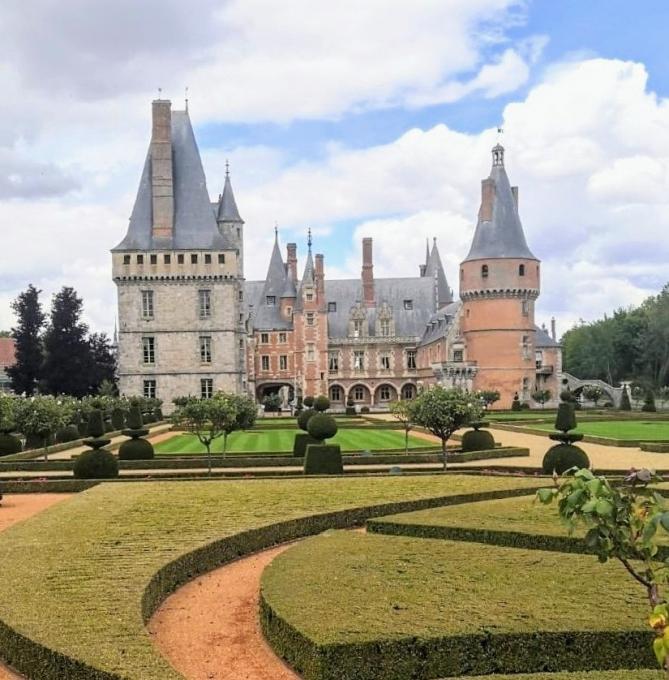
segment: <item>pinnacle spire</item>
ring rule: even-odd
[[[226,164],[224,188],[219,203],[217,217],[219,221],[235,222],[244,223],[239,213],[231,184],[228,160],[226,158]]]
[[[425,276],[433,278],[435,282],[435,296],[438,309],[453,302],[453,298],[452,291],[449,287],[445,272],[437,245],[437,240],[435,236],[433,242],[433,246],[426,265]]]

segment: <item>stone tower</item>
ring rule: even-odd
[[[518,212],[518,188],[510,186],[504,164],[504,148],[498,144],[492,149],[492,167],[489,177],[482,181],[482,195],[477,224],[470,252],[460,266],[460,296],[463,302],[461,329],[465,342],[467,362],[475,362],[477,368],[474,390],[488,389],[501,391],[502,399],[495,407],[508,408],[516,391],[522,401],[529,401],[535,380],[535,338],[534,305],[540,291],[540,263],[528,248]]]
[[[243,315],[244,284],[242,259],[243,223],[238,212],[227,172],[224,190],[218,203],[211,203],[197,145],[187,111],[172,111],[170,100],[155,100],[152,106],[152,131],[150,145],[126,236],[112,251],[112,271],[118,294],[118,356],[120,392],[126,395],[143,395],[162,399],[168,412],[172,409],[172,398],[185,395],[208,396],[217,390],[238,391],[245,389],[244,353],[246,334]]]

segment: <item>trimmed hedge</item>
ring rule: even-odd
[[[22,448],[21,440],[17,437],[9,433],[2,432],[0,435],[0,456],[13,455],[21,452]]]
[[[482,451],[490,450],[495,448],[495,442],[493,436],[489,431],[481,429],[482,430],[470,430],[465,432],[462,436],[461,442],[463,451],[465,452]]]
[[[304,463],[304,475],[322,475],[329,474],[340,475],[344,473],[340,445],[310,444],[307,448]]]
[[[313,444],[321,444],[320,440],[315,439],[309,434],[305,432],[297,432],[295,436],[292,455],[296,458],[305,458],[307,447]]]
[[[559,476],[573,467],[582,468],[590,468],[590,462],[586,453],[578,447],[570,444],[557,444],[549,449],[545,455],[542,464],[542,469],[545,474],[551,474],[555,471]]]

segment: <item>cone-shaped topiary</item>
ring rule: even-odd
[[[88,422],[88,429],[89,439],[83,440],[85,444],[94,450],[83,452],[75,461],[73,468],[74,476],[79,479],[102,479],[118,477],[118,461],[112,453],[103,448],[111,440],[102,438],[104,431],[104,423],[101,410],[96,408],[90,412]]]
[[[21,452],[22,448],[21,440],[18,437],[14,436],[9,432],[4,431],[0,433],[0,456],[10,455]]]
[[[310,436],[319,441],[323,441],[332,437],[337,433],[338,427],[336,421],[332,416],[322,413],[315,413],[309,420],[307,430]]]
[[[312,408],[314,404],[314,397],[310,396],[304,397],[303,404],[303,405],[308,408]]]
[[[512,411],[520,411],[521,409],[521,405],[518,393],[515,393],[513,398],[512,405],[511,407]]]
[[[315,398],[313,406],[314,410],[321,412],[327,411],[330,407],[330,399],[324,395],[320,395]]]
[[[461,442],[463,452],[472,451],[478,451],[491,450],[495,448],[495,442],[491,433],[481,428],[487,427],[488,423],[483,421],[475,421],[469,424],[475,429],[467,431],[463,434]]]
[[[90,412],[87,425],[87,435],[92,438],[100,438],[105,432],[102,410],[96,408]]]
[[[584,468],[589,468],[590,462],[586,453],[581,448],[574,446],[573,442],[581,440],[584,435],[568,432],[576,428],[575,403],[571,401],[562,401],[559,406],[555,424],[556,432],[549,435],[550,439],[560,442],[549,449],[542,462],[543,471],[547,474],[562,474],[573,467]],[[572,393],[568,391],[567,397]]]
[[[657,410],[655,403],[655,399],[654,394],[651,390],[647,390],[645,396],[644,404],[643,404],[640,411],[647,412],[656,412]]]
[[[151,443],[142,438],[149,433],[148,429],[143,428],[142,414],[139,405],[135,403],[131,405],[127,420],[129,426],[128,429],[123,430],[123,434],[131,438],[121,444],[118,454],[119,460],[145,460],[154,458],[154,449]]]
[[[114,431],[119,431],[123,429],[124,425],[124,413],[122,409],[116,406],[111,413],[111,423]]]
[[[620,410],[625,411],[632,411],[631,403],[628,391],[626,385],[624,385],[620,404]]]
[[[559,404],[555,424],[555,429],[564,433],[576,428],[576,423],[575,410],[572,403],[563,401]]]
[[[79,431],[76,425],[72,424],[58,430],[56,434],[56,443],[65,443],[77,440],[81,437],[80,436]]]
[[[306,432],[308,429],[308,423],[310,419],[315,413],[314,409],[308,408],[298,414],[297,421],[298,427]]]

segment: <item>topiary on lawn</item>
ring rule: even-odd
[[[122,409],[116,406],[111,413],[111,423],[114,431],[121,431],[124,427],[124,413]]]
[[[511,407],[512,411],[520,411],[521,409],[521,405],[518,393],[515,393],[513,398],[512,405]]]
[[[625,411],[632,411],[631,403],[628,390],[626,385],[624,385],[620,404],[620,410]]]
[[[22,448],[21,440],[17,437],[13,436],[11,433],[3,431],[4,432],[0,432],[0,456],[10,455],[21,452]]]
[[[88,428],[89,439],[84,440],[84,443],[92,449],[81,454],[75,461],[73,471],[75,478],[82,479],[101,479],[118,477],[118,462],[114,455],[102,447],[110,443],[109,439],[102,438],[104,431],[104,423],[101,409],[94,409],[89,413]]]
[[[79,430],[76,425],[71,424],[57,431],[56,436],[56,443],[65,443],[77,440],[80,438]]]
[[[293,457],[305,458],[307,447],[311,444],[319,444],[323,442],[315,439],[305,432],[300,432],[295,434],[293,448]]]
[[[653,391],[649,389],[646,391],[644,403],[641,408],[641,411],[646,412],[656,412],[657,410],[655,403],[655,399]]]
[[[330,399],[324,395],[320,395],[315,398],[313,405],[313,409],[318,412],[322,412],[327,411],[330,407]]]
[[[150,442],[142,438],[149,433],[148,429],[143,428],[142,414],[139,405],[135,403],[131,405],[128,417],[129,428],[123,430],[123,434],[131,438],[123,442],[119,449],[118,456],[119,460],[145,460],[154,458],[154,448]]]
[[[461,442],[463,452],[491,450],[495,448],[495,442],[491,433],[481,428],[487,427],[489,423],[482,421],[475,421],[469,424],[475,429],[464,432]]]
[[[314,397],[310,396],[304,397],[303,404],[303,405],[309,409],[313,408],[314,402]]]
[[[570,401],[562,401],[559,405],[555,423],[556,432],[549,435],[550,439],[560,442],[549,449],[542,462],[542,467],[545,474],[562,474],[571,468],[589,468],[590,462],[587,455],[581,448],[574,446],[574,442],[579,441],[583,438],[582,434],[569,432],[577,427],[575,412],[575,403]]]
[[[323,441],[332,437],[337,433],[338,427],[336,421],[332,416],[322,413],[315,413],[309,420],[307,429],[310,436],[319,441]]]
[[[343,474],[343,464],[340,447],[339,445],[311,444],[307,448],[304,465],[304,475],[310,475]]]
[[[307,408],[298,414],[297,421],[298,427],[304,431],[308,431],[308,423],[310,419],[316,412],[311,408]]]

